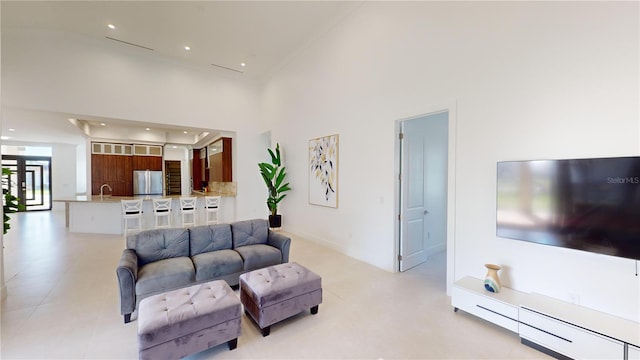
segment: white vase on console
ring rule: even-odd
[[[501,286],[500,280],[497,272],[501,269],[501,266],[493,264],[485,264],[487,271],[484,282],[484,286],[487,291],[496,293],[500,292]]]

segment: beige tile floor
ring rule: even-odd
[[[322,276],[324,300],[317,315],[312,316],[307,312],[273,326],[270,336],[263,338],[248,318],[243,317],[242,332],[237,349],[230,351],[223,345],[189,357],[193,359],[482,359],[546,358],[544,354],[522,345],[516,335],[463,312],[454,313],[445,291],[445,255],[435,256],[421,266],[404,273],[389,273],[297,236],[292,236],[291,259],[305,265]],[[124,243],[122,236],[75,234],[66,232],[62,211],[15,214],[10,232],[5,237],[5,276],[9,296],[2,302],[0,357],[6,359],[137,359],[136,322],[124,324],[118,308],[118,294],[115,271]]]

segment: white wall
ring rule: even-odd
[[[79,190],[77,189],[83,185],[79,183],[78,166],[78,161],[84,161],[85,157],[83,153],[86,150],[84,145],[53,143],[18,143],[10,141],[5,141],[5,145],[20,146],[27,146],[26,152],[19,151],[12,154],[28,156],[30,155],[43,156],[51,156],[51,194],[54,201],[56,200],[75,197]],[[64,209],[64,203],[53,202],[52,207],[55,211]],[[40,148],[41,151],[34,151],[34,148]],[[28,150],[31,146],[31,151]]]
[[[76,177],[77,168],[76,159],[78,150],[76,145],[62,144],[51,144],[52,152],[52,194],[54,199],[73,197],[76,195],[77,189],[77,175]]]
[[[272,132],[273,140],[281,143],[293,190],[281,206],[287,229],[326,243],[362,260],[391,271],[394,263],[394,124],[396,120],[425,113],[430,104],[455,99],[457,122],[455,196],[455,264],[447,264],[455,279],[468,275],[484,277],[484,262],[502,263],[505,284],[519,289],[540,292],[565,300],[577,293],[582,304],[630,319],[639,320],[640,282],[634,271],[634,261],[496,238],[495,233],[495,162],[507,159],[564,158],[636,155],[639,148],[639,35],[638,3],[568,2],[445,3],[441,2],[368,2],[290,60],[262,89],[262,117]],[[339,209],[315,207],[307,203],[307,142],[310,138],[339,133]]]
[[[258,145],[255,140],[263,130],[255,127],[257,94],[255,84],[244,79],[242,75],[211,68],[197,67],[159,57],[142,50],[104,40],[96,41],[82,36],[48,30],[3,28],[2,37],[2,106],[100,117],[207,128],[235,132],[234,179],[239,183],[235,218],[245,219],[261,214],[253,211],[263,200],[252,195],[261,188],[257,165]]]
[[[90,148],[90,141],[88,138],[86,142],[76,147],[76,191],[75,189],[76,194],[87,194],[87,189],[88,173],[91,173],[88,170],[90,165],[87,158],[91,156],[89,152]]]
[[[52,200],[76,197],[78,187],[77,164],[78,146],[65,144],[51,144],[52,149],[51,164],[51,182]],[[64,209],[64,204],[55,202],[51,205],[53,209]]]

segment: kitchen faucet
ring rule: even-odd
[[[104,187],[107,187],[108,188],[110,192],[114,192],[113,191],[110,185],[109,185],[105,183],[106,184],[101,185],[100,190],[100,197],[102,200],[103,196],[103,191]]]

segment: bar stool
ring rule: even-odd
[[[182,226],[185,227],[189,225],[196,226],[196,197],[180,197],[180,209],[182,217]]]
[[[171,227],[171,198],[161,198],[159,199],[152,199],[153,203],[153,211],[155,218],[155,228],[167,228]],[[166,216],[166,224],[163,224],[162,218]]]
[[[205,204],[206,220],[206,224],[217,224],[219,221],[219,216],[218,214],[220,206],[221,196],[205,196]]]
[[[142,231],[142,208],[143,202],[142,198],[137,200],[121,200],[122,217],[124,222],[124,234],[126,235],[130,230]],[[130,227],[130,221],[134,224]]]

